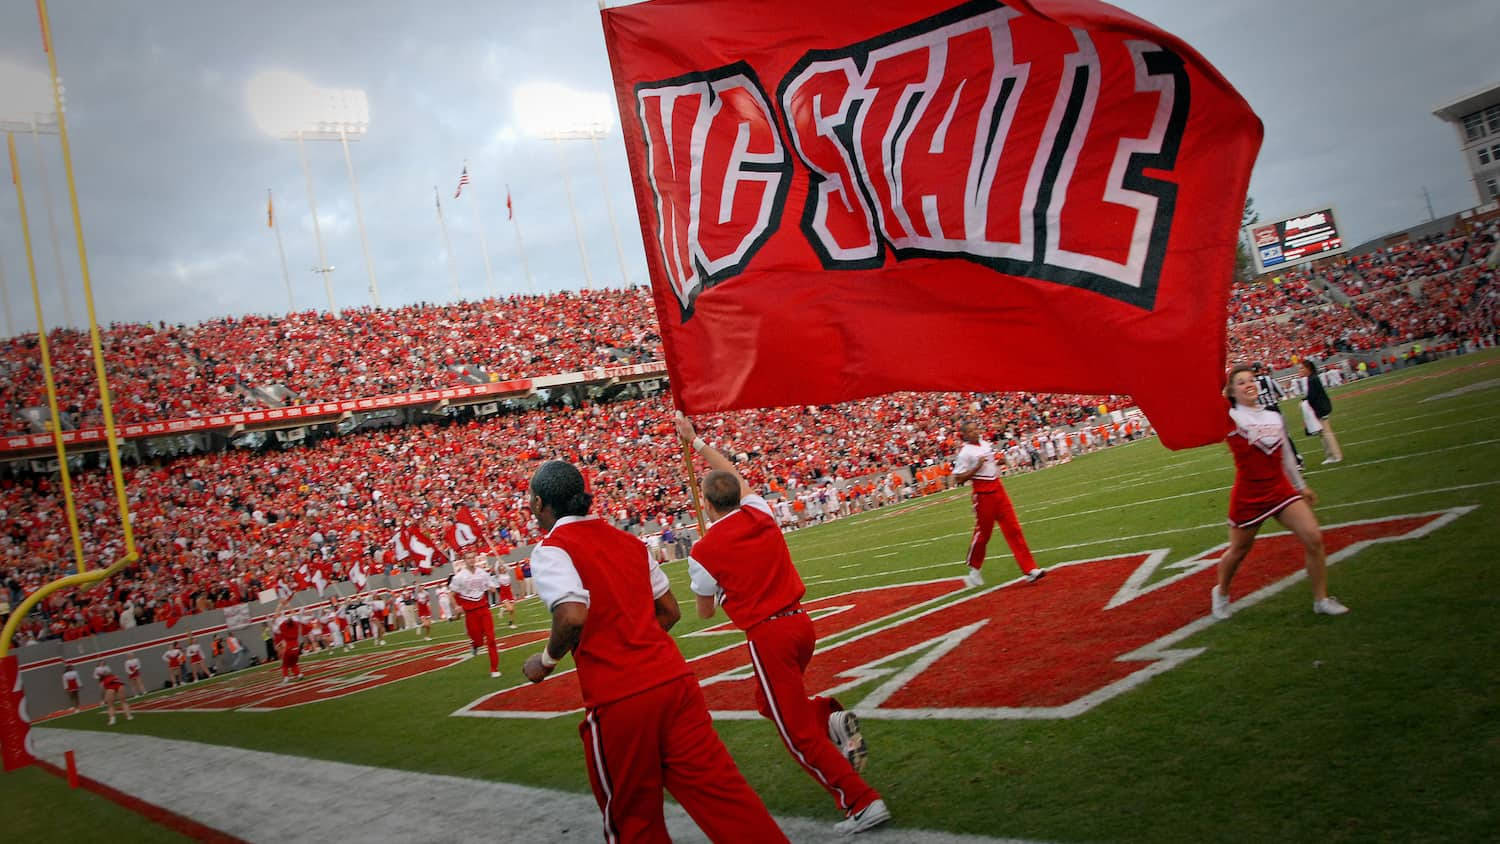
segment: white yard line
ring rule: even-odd
[[[64,750],[75,750],[80,774],[250,842],[342,841],[355,823],[360,841],[385,842],[492,840],[550,844],[599,841],[602,837],[601,813],[591,795],[496,782],[310,759],[288,755],[129,734],[38,728],[31,730],[39,755],[62,766]],[[888,826],[860,835],[860,840],[930,844],[1002,844],[1019,841]],[[838,818],[830,802],[828,819],[777,818],[784,831],[793,842],[850,841],[832,830]],[[700,842],[708,840],[679,806],[666,804],[667,827],[674,842]],[[898,801],[891,806],[899,824],[901,808]],[[581,750],[577,753],[580,775],[584,764]]]

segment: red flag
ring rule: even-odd
[[[1226,306],[1238,225],[1262,126],[1242,97],[1192,47],[1143,20],[1094,0],[1016,0],[1010,3],[924,0],[902,3],[705,0],[693,3],[645,2],[602,12],[668,369],[677,405],[686,412],[833,402],[899,390],[998,390],[1133,395],[1170,448],[1216,442],[1229,429],[1222,398]]]
[[[443,564],[446,560],[437,547],[436,543],[432,540],[416,525],[410,525],[403,532],[406,546],[409,550],[411,556],[415,558],[418,571],[423,574],[429,573],[435,566]]]
[[[487,535],[485,523],[481,517],[466,506],[460,506],[456,512],[454,529],[450,529],[452,536],[449,544],[458,549],[466,549],[472,544],[481,543],[493,553],[495,547]]]
[[[359,590],[363,590],[368,580],[367,566],[370,565],[365,561],[361,560],[353,563],[350,568],[349,575],[349,581]]]
[[[513,219],[513,210],[510,191],[507,184],[507,195],[506,204],[508,219]]]

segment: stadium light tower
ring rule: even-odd
[[[64,314],[64,325],[74,325],[71,301],[66,282],[59,235],[46,163],[46,156],[39,137],[44,134],[55,136],[58,132],[58,117],[52,96],[50,80],[45,72],[6,62],[0,64],[0,132],[30,133],[36,150],[41,188],[48,224],[55,271]],[[64,90],[59,79],[59,99],[64,100]]]
[[[516,111],[523,130],[529,134],[554,141],[588,287],[594,287],[571,188],[571,178],[560,142],[567,140],[587,140],[591,142],[601,181],[605,188],[603,198],[615,243],[623,286],[629,286],[618,228],[608,196],[607,181],[598,147],[598,139],[608,136],[613,123],[614,112],[609,97],[604,94],[577,91],[554,83],[528,83],[517,88],[515,95]]]
[[[307,187],[320,263],[313,270],[322,275],[331,310],[336,310],[330,279],[333,267],[328,263],[321,236],[312,181],[304,141],[338,141],[341,145],[351,186],[372,304],[380,307],[378,284],[363,217],[357,178],[348,143],[362,138],[369,125],[368,98],[364,91],[355,89],[322,89],[295,73],[275,71],[258,74],[247,84],[252,117],[261,130],[278,139],[296,141]]]

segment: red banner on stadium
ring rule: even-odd
[[[897,390],[1011,390],[1133,395],[1170,448],[1219,441],[1228,428],[1222,397],[1226,305],[1240,214],[1262,127],[1245,101],[1201,56],[1177,38],[1127,13],[1091,0],[954,4],[930,0],[885,4],[856,0],[657,0],[602,12],[668,368],[677,402],[687,412],[839,401]]]

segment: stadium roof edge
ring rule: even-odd
[[[1450,122],[1458,122],[1466,115],[1493,105],[1500,104],[1500,81],[1472,91],[1434,109],[1432,113],[1436,116]]]

